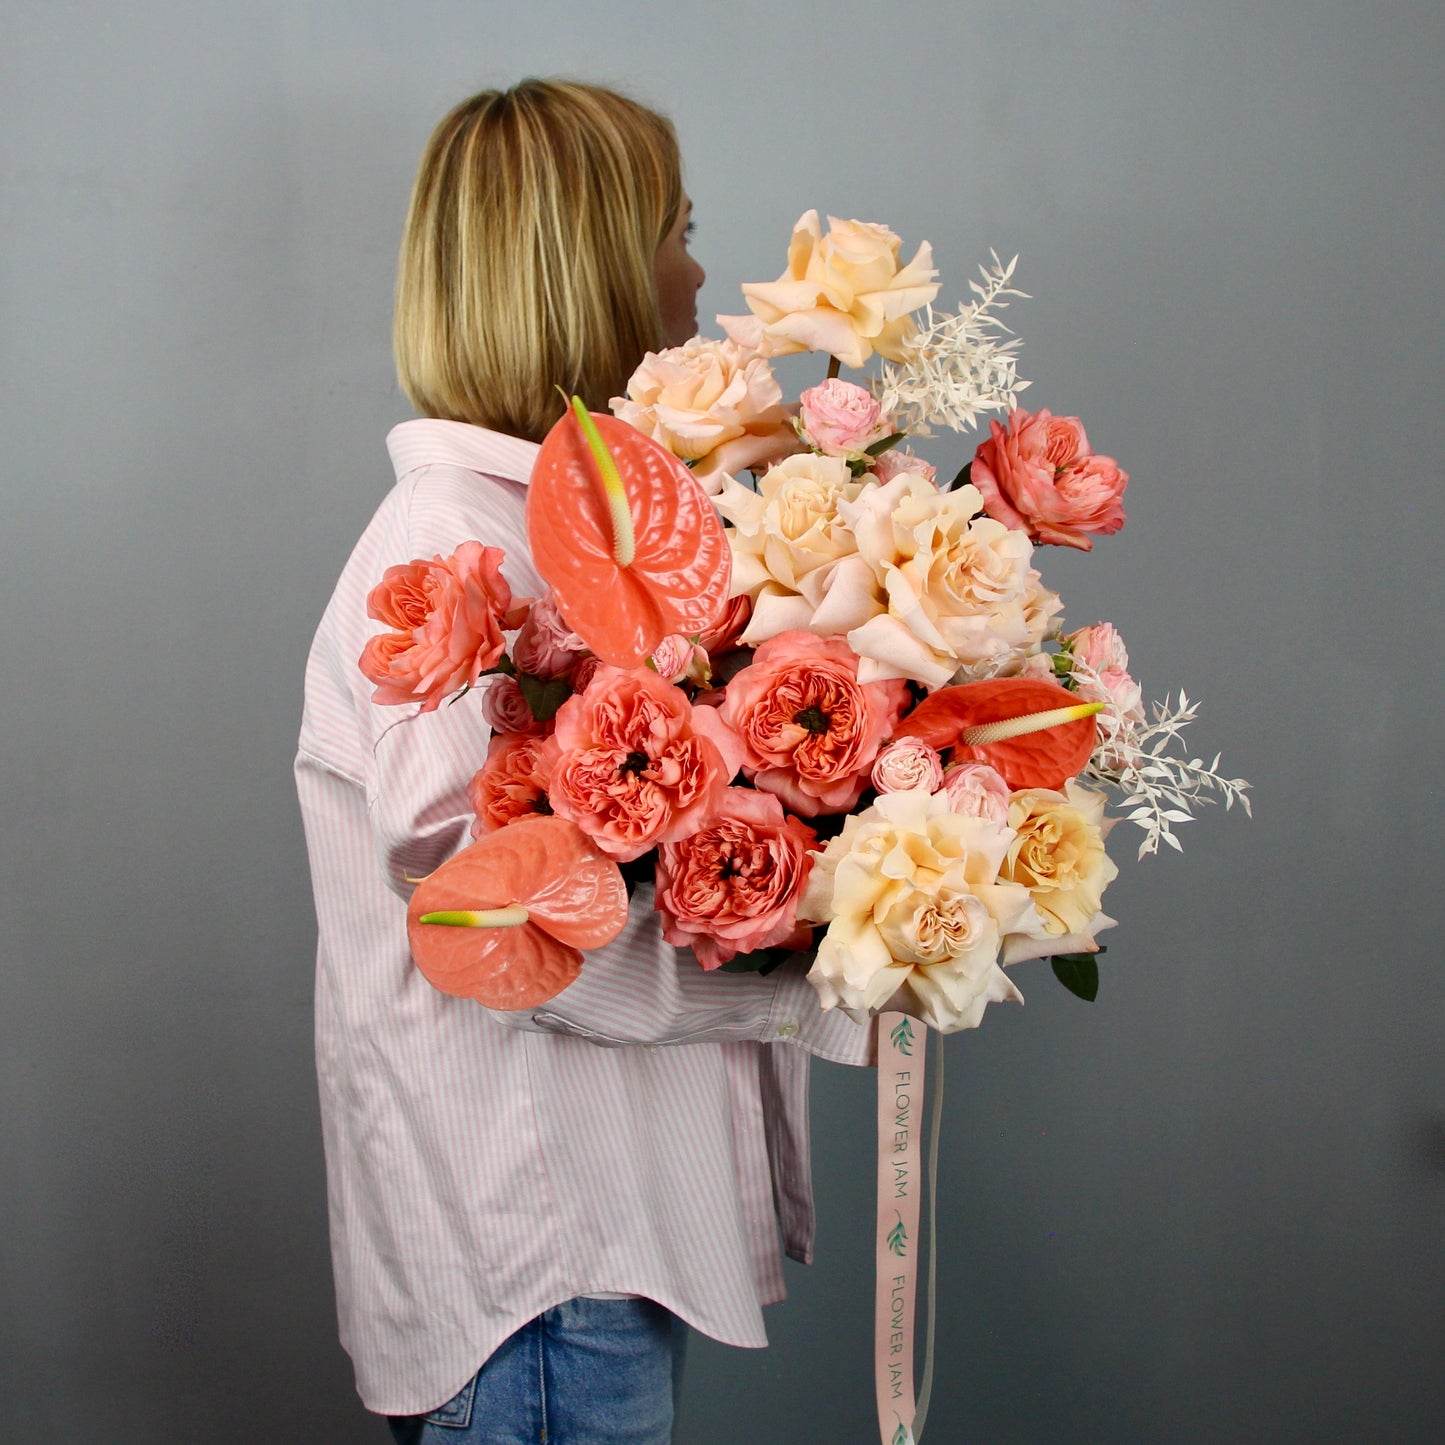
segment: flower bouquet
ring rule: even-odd
[[[797,222],[780,279],[743,287],[750,314],[719,318],[727,334],[647,356],[608,417],[575,402],[542,444],[528,492],[527,531],[544,596],[514,599],[497,548],[469,540],[452,555],[390,569],[369,598],[370,615],[384,625],[360,659],[378,702],[435,706],[477,686],[493,736],[470,787],[475,842],[417,886],[408,917],[415,961],[436,987],[503,1009],[531,1008],[558,993],[626,923],[629,887],[650,882],[664,937],[709,969],[766,969],[801,953],[823,1008],[880,1016],[880,1064],[891,1067],[890,1132],[912,1148],[912,1116],[897,1111],[899,1082],[922,1083],[911,1018],[944,1032],[978,1026],[988,1003],[1022,998],[1006,969],[1042,957],[1074,993],[1095,996],[1105,888],[1118,873],[1104,840],[1120,815],[1143,830],[1140,856],[1171,845],[1194,804],[1216,797],[1248,808],[1247,783],[1169,749],[1196,709],[1183,694],[1146,712],[1119,633],[1106,622],[1069,631],[1035,564],[1040,545],[1083,548],[1123,527],[1126,472],[1091,447],[1079,419],[1018,407],[1017,341],[1002,323],[1015,265],[983,267],[970,303],[941,315],[928,244],[903,265],[899,237],[883,225],[820,219],[811,210]],[[962,432],[987,417],[989,434],[947,485],[906,443],[940,426]],[[787,406],[769,360],[803,350],[829,356],[828,376]],[[923,1417],[880,1343],[880,1411],[890,1389],[902,1441]],[[916,1232],[917,1185],[907,1213],[880,1210],[880,1271]],[[896,1310],[880,1279],[880,1341],[907,1335],[911,1309]]]

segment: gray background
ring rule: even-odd
[[[1132,472],[1128,528],[1089,556],[1045,554],[1073,624],[1112,618],[1153,696],[1183,685],[1206,701],[1197,744],[1256,782],[1256,820],[1212,811],[1185,832],[1187,853],[1136,866],[1124,829],[1102,998],[1084,1006],[1035,965],[1017,971],[1028,1002],[949,1042],[935,1441],[1423,1441],[1438,1437],[1444,1394],[1445,1082],[1437,893],[1442,707],[1438,645],[1445,15],[1438,3],[924,3],[555,5],[10,0],[0,24],[0,413],[3,417],[0,939],[0,1436],[6,1441],[378,1441],[335,1339],[309,1029],[313,919],[290,773],[305,647],[338,570],[389,481],[382,435],[408,412],[389,371],[389,306],[395,248],[413,167],[431,125],[461,95],[532,72],[624,83],[677,119],[709,272],[701,314],[740,310],[737,282],[777,275],[791,222],[809,205],[932,240],[951,300],[989,249],[1019,254],[1027,402],[1084,417],[1093,442]],[[821,1258],[771,1315],[768,1353],[695,1346],[681,1444],[870,1440],[870,1077],[823,1067],[814,1088]]]

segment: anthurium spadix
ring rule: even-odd
[[[1094,715],[1104,708],[1100,702],[1080,702],[1076,695],[1055,683],[1033,678],[1003,678],[945,687],[927,697],[896,729],[894,738],[914,736],[941,752],[951,750],[951,761],[981,761],[999,771],[1011,789],[1038,788],[1058,789],[1087,765],[1097,743]]]
[[[536,569],[553,590],[566,623],[602,661],[625,669],[641,665],[667,635],[695,636],[719,622],[726,605],[731,577],[731,553],[713,506],[687,468],[662,446],[613,416],[590,413],[577,398],[544,439],[530,479],[526,511],[528,535]]]
[[[557,995],[578,976],[583,963],[581,950],[599,947],[618,936],[627,919],[627,894],[620,870],[573,823],[547,815],[521,819],[476,841],[420,882],[408,909],[408,935],[413,957],[424,976],[440,991],[473,999],[493,1009],[531,1008]]]

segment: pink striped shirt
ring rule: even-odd
[[[422,419],[397,426],[387,439],[398,479],[349,559],[312,644],[296,773],[319,924],[316,1043],[340,1328],[366,1406],[384,1414],[420,1414],[451,1398],[510,1333],[541,1311],[580,1293],[627,1292],[655,1299],[710,1336],[734,1345],[765,1345],[760,1306],[784,1295],[779,1248],[806,1262],[813,1233],[806,1088],[809,1053],[854,1065],[870,1060],[871,1038],[841,1013],[824,1014],[799,968],[785,967],[768,976],[703,973],[691,955],[663,943],[648,890],[639,890],[627,928],[614,944],[589,954],[577,982],[536,1011],[500,1013],[436,992],[410,962],[404,924],[409,885],[470,841],[466,785],[485,757],[488,731],[475,697],[431,711],[374,704],[356,661],[377,624],[366,618],[366,595],[390,565],[449,553],[469,538],[504,548],[506,576],[518,596],[542,591],[527,552],[523,501],[536,445],[458,423]]]

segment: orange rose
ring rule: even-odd
[[[470,832],[475,839],[505,826],[522,817],[552,811],[545,794],[558,749],[552,739],[517,733],[504,733],[492,737],[486,762],[468,785],[468,797],[476,816]]]

